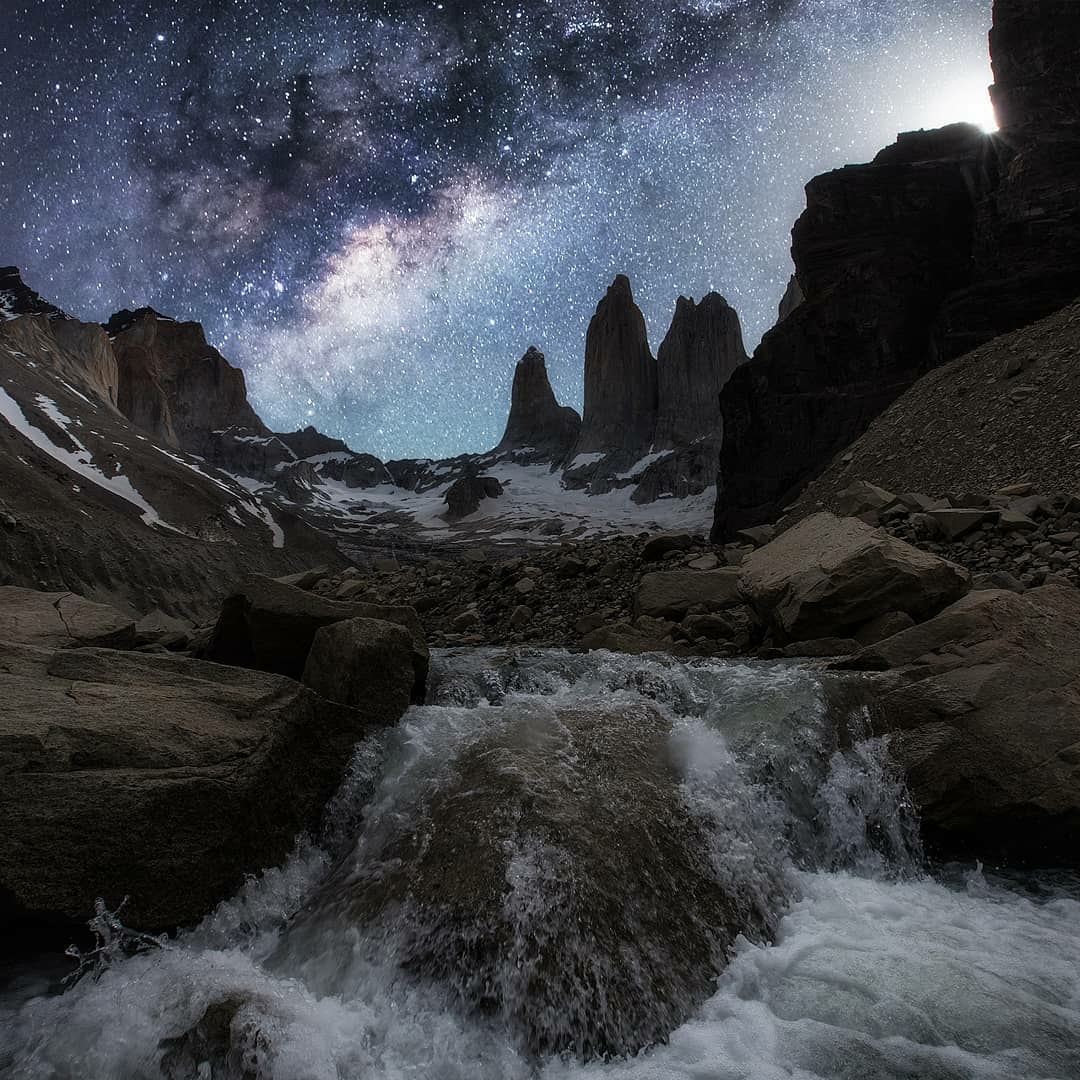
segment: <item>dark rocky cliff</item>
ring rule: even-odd
[[[497,448],[497,452],[531,449],[538,454],[556,460],[562,458],[574,445],[580,433],[581,420],[575,409],[559,404],[551,387],[546,368],[544,354],[531,346],[516,366],[512,388],[510,413],[503,436]]]
[[[965,125],[905,135],[868,165],[850,167],[816,178],[807,186],[807,209],[793,228],[793,258],[804,299],[763,340],[750,363],[734,373],[720,399],[724,428],[714,533],[720,539],[745,526],[770,520],[889,404],[927,370],[1011,329],[1026,325],[1069,302],[1080,290],[1080,7],[1067,0],[996,0],[991,45],[1000,133],[988,137]]]
[[[228,363],[206,340],[201,324],[175,321],[146,308],[136,312],[122,312],[114,315],[106,325],[118,363],[120,384],[118,402],[121,412],[133,423],[171,446],[204,456],[213,449],[214,433],[236,427],[262,437],[270,434],[247,400],[244,372]]]
[[[629,279],[619,274],[598,305],[586,335],[584,404],[581,432],[575,449],[579,452],[606,452],[631,449],[647,450],[651,444],[657,421],[657,365],[649,348],[644,317],[634,302]]]
[[[719,429],[719,394],[734,370],[747,360],[738,315],[718,293],[708,293],[699,303],[679,296],[671,325],[657,355],[658,389],[658,418],[652,447],[657,450],[686,446],[703,437],[717,434]]]
[[[804,299],[764,338],[751,361],[734,372],[720,399],[724,436],[718,485],[716,533],[721,536],[774,517],[785,502],[838,450],[850,443],[892,400],[935,362],[932,329],[943,299],[970,279],[974,192],[984,180],[987,139],[973,127],[960,125],[937,132],[904,136],[872,164],[848,167],[816,178],[807,185],[807,208],[793,229],[793,256]]]

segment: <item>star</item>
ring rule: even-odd
[[[901,130],[962,118],[986,122],[988,0],[660,0],[647,4],[577,0],[471,5],[414,0],[314,0],[304,6],[273,0],[198,5],[132,0],[103,5],[12,0],[0,46],[0,262],[20,265],[28,282],[60,306],[91,320],[143,305],[204,324],[210,340],[244,369],[254,406],[273,428],[289,430],[310,422],[358,449],[386,457],[449,455],[493,446],[505,421],[514,364],[530,343],[542,348],[559,401],[581,408],[584,337],[589,316],[616,272],[630,275],[656,351],[680,294],[698,296],[715,287],[738,309],[750,347],[772,325],[791,270],[789,229],[803,207],[803,185],[816,173],[871,157]],[[152,56],[130,44],[149,40]]]

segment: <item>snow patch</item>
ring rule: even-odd
[[[566,467],[567,471],[583,468],[597,463],[607,456],[604,452],[589,452],[577,454]]]
[[[20,404],[0,387],[0,415],[20,434],[38,448],[70,471],[102,489],[123,499],[138,509],[142,520],[148,526],[157,526],[182,534],[181,530],[165,522],[157,512],[124,476],[108,476],[93,463],[92,453],[72,434],[73,421],[63,414],[52,400],[40,394],[35,398],[41,411],[62,429],[77,449],[73,451],[55,445],[41,428],[31,424]]]
[[[615,476],[615,480],[635,480],[649,467],[653,464],[671,455],[675,451],[669,450],[668,450],[648,454],[633,465],[630,469],[625,472]]]

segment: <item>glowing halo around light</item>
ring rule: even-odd
[[[973,123],[985,132],[995,132],[998,127],[985,79],[976,77],[951,80],[939,88],[928,88],[925,108],[920,116],[923,127],[934,128],[957,122]]]

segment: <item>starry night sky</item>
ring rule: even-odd
[[[591,311],[616,272],[629,273],[657,349],[679,296],[720,290],[740,313],[749,349],[772,324],[790,272],[789,230],[803,204],[802,185],[817,172],[870,157],[901,130],[987,116],[989,0],[543,0],[473,4],[441,0],[170,0],[5,0],[0,41],[0,264],[17,263],[29,284],[79,318],[104,319],[117,308],[150,305],[167,314],[202,321],[212,342],[245,368],[254,405],[273,428],[290,429],[309,423],[379,456],[444,455],[493,446],[505,422],[513,365],[530,343],[543,349],[559,400],[581,408],[584,333]]]

